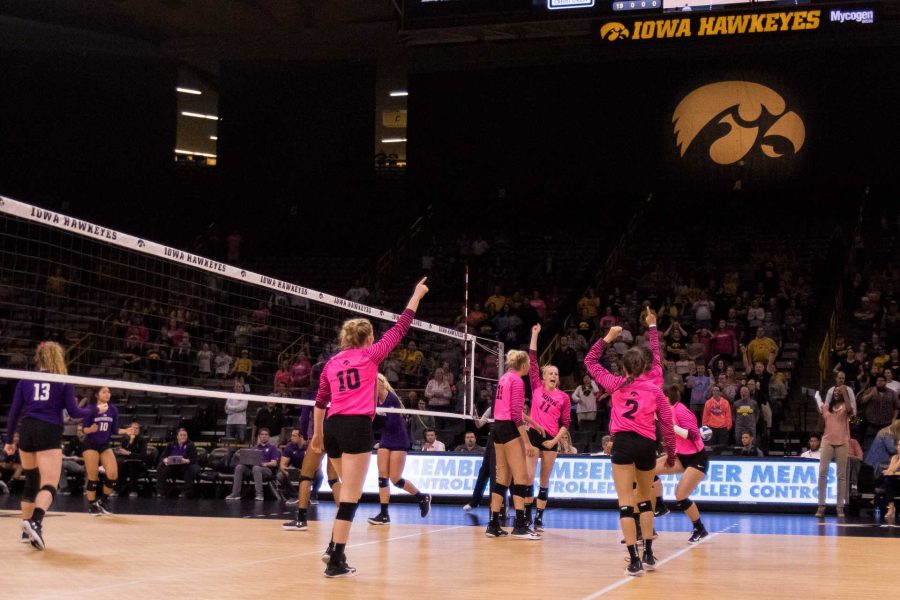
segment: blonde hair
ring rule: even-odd
[[[402,400],[399,397],[395,390],[387,379],[382,373],[378,373],[377,377],[379,384],[384,386],[388,391],[388,393],[394,393],[400,403],[401,407],[405,407]]]
[[[51,373],[63,375],[67,375],[67,366],[65,360],[65,354],[63,349],[57,342],[43,342],[38,345],[35,354],[35,364],[38,370]]]
[[[354,319],[350,319],[344,322],[341,328],[340,335],[340,345],[342,349],[357,348],[363,347],[369,337],[373,335],[373,328],[371,323],[367,319],[359,318]]]
[[[520,350],[510,350],[506,356],[506,363],[507,369],[512,369],[518,372],[529,362],[529,358],[528,353]]]

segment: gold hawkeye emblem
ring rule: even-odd
[[[794,155],[802,149],[805,139],[805,126],[799,115],[792,111],[786,111],[786,103],[782,96],[770,88],[760,84],[744,81],[725,81],[702,86],[689,94],[677,105],[672,118],[677,145],[683,157],[694,140],[703,129],[712,123],[728,126],[728,132],[712,143],[709,150],[709,156],[716,164],[727,165],[737,163],[747,155],[761,139],[760,149],[769,158],[779,158],[785,154],[774,147],[776,141],[783,150],[785,141],[791,145]],[[761,135],[763,109],[776,119]]]

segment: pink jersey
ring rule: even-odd
[[[692,411],[682,403],[678,402],[672,408],[674,423],[680,427],[688,431],[688,438],[685,439],[676,434],[676,453],[686,455],[694,454],[700,452],[705,448],[701,438],[697,422],[696,417]]]
[[[560,425],[569,430],[571,423],[571,401],[569,395],[558,389],[551,392],[546,390],[541,379],[536,351],[529,351],[530,364],[529,379],[532,390],[532,396],[530,417],[542,427],[548,436],[554,437],[559,433]]]
[[[367,415],[374,419],[377,396],[377,382],[378,366],[401,340],[411,326],[415,313],[407,308],[395,324],[380,340],[368,347],[343,350],[328,361],[322,371],[315,407],[324,409],[328,407],[330,401],[329,417],[336,415]]]
[[[507,371],[499,380],[493,408],[493,416],[495,420],[502,420],[513,421],[517,427],[524,424],[523,414],[524,402],[524,383],[520,375],[513,371]]]
[[[660,387],[655,381],[657,376],[652,369],[633,379],[613,375],[598,363],[606,348],[606,342],[602,339],[595,343],[585,358],[584,364],[594,380],[612,395],[610,433],[614,434],[621,431],[631,431],[649,439],[656,440],[655,415],[659,417],[666,450],[670,460],[674,460],[676,442],[674,433],[671,407]],[[651,338],[657,337],[651,333]]]

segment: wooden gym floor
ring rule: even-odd
[[[477,519],[441,525],[427,520],[374,528],[364,521],[374,504],[362,504],[347,552],[350,563],[359,569],[356,578],[326,580],[320,555],[328,541],[332,510],[306,532],[284,532],[280,527],[282,518],[243,518],[164,516],[124,514],[98,518],[79,513],[51,512],[45,520],[46,551],[39,552],[19,542],[20,526],[16,511],[3,511],[0,526],[0,588],[4,600],[23,598],[137,599],[142,598],[228,599],[274,597],[348,599],[406,598],[447,599],[502,598],[656,598],[697,600],[703,598],[798,598],[897,597],[900,573],[894,566],[900,553],[895,530],[885,537],[739,533],[750,519],[779,519],[768,515],[711,515],[713,536],[694,548],[686,544],[685,519],[680,515],[666,516],[680,531],[661,531],[653,549],[662,563],[659,570],[639,578],[624,577],[624,550],[617,530],[580,528],[548,528],[541,542],[486,538]],[[412,506],[392,505],[392,514],[405,513],[401,521],[411,522]]]

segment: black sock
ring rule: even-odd
[[[343,561],[344,557],[345,543],[334,543],[332,553],[330,559],[330,564],[336,566],[340,565]]]
[[[306,520],[307,518],[307,509],[305,508],[299,508],[297,514],[297,520],[302,522]]]
[[[387,516],[388,514],[388,508],[389,504],[387,503],[382,503],[380,504],[381,510],[381,514]]]
[[[37,507],[33,509],[33,514],[31,520],[38,524],[41,524],[43,519],[45,515],[45,510]]]
[[[638,549],[637,544],[633,544],[635,545],[628,545],[627,548],[630,557],[632,561],[637,560],[638,558]]]
[[[644,540],[644,551],[647,553],[652,553],[652,536],[651,539],[648,539]]]
[[[499,525],[499,512],[490,511],[490,516],[490,521],[489,521],[491,525]]]
[[[525,510],[516,509],[515,522],[515,527],[519,528],[524,526],[526,521],[525,520]]]
[[[701,519],[699,518],[695,521],[693,521],[693,527],[696,529],[701,530],[705,529]]]
[[[533,503],[529,503],[525,505],[525,509],[526,519],[529,522],[533,521],[532,520],[532,515]]]
[[[663,497],[659,496],[656,500],[656,507],[657,511],[661,510],[665,506]]]
[[[415,495],[416,499],[421,502],[422,501],[425,499],[425,494],[424,494],[419,491],[415,493]]]
[[[542,519],[544,511],[544,509],[538,508],[537,508],[535,512],[535,515],[536,519]]]

